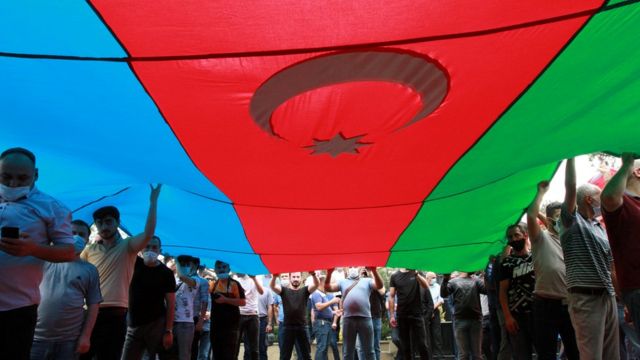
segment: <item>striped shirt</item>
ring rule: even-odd
[[[613,259],[606,233],[598,221],[586,219],[576,211],[571,215],[563,204],[561,214],[564,230],[561,234],[561,242],[566,268],[567,286],[570,290],[573,287],[606,288],[611,295],[615,294],[612,283],[610,270]]]

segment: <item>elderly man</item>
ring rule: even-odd
[[[565,185],[565,199],[561,212],[562,227],[561,242],[565,260],[568,292],[569,311],[576,334],[576,338],[581,359],[616,359],[619,355],[619,337],[617,307],[611,273],[613,258],[606,233],[596,217],[600,215],[600,188],[591,184],[586,184],[576,188],[576,176],[574,159],[569,159],[566,164]]]
[[[622,157],[623,165],[612,178],[601,194],[604,220],[606,225],[612,252],[614,256],[618,286],[622,294],[623,301],[629,312],[636,330],[640,335],[640,267],[638,267],[638,259],[640,255],[640,241],[638,241],[638,235],[640,231],[640,161],[634,159],[634,155],[626,152]]]
[[[74,260],[74,242],[71,231],[71,212],[55,199],[39,191],[35,186],[38,175],[35,155],[27,149],[19,148],[11,148],[0,154],[0,224],[1,232],[0,251],[0,359],[29,359],[37,316],[37,308],[40,301],[39,285],[43,276],[43,266],[45,261],[54,262],[65,262]]]

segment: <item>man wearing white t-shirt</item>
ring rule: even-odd
[[[193,263],[193,257],[186,255],[181,255],[177,257],[176,266],[176,283],[175,308],[173,330],[173,335],[174,342],[172,347],[165,356],[161,356],[162,359],[173,360],[173,359],[186,360],[190,360],[193,340],[195,330],[194,317],[194,302],[197,298],[199,283],[195,278],[190,276],[194,272]]]
[[[244,356],[244,360],[259,360],[259,333],[258,300],[259,296],[263,294],[264,290],[260,282],[256,280],[256,276],[249,276],[245,274],[237,274],[237,280],[241,285],[244,290],[246,302],[245,306],[240,306],[240,339],[242,339],[245,347]],[[237,354],[239,351],[239,341],[238,345]]]

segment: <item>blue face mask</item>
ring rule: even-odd
[[[190,266],[186,266],[178,265],[179,271],[182,274],[187,276],[191,275],[191,268]]]
[[[229,273],[227,272],[220,272],[222,273],[217,273],[217,277],[220,279],[228,279],[229,277]]]

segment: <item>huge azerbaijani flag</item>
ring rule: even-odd
[[[134,233],[142,230],[148,205],[149,183],[163,182],[157,231],[166,252],[199,255],[210,265],[216,258],[230,262],[235,270],[250,273],[282,272],[348,265],[368,265],[431,269],[439,272],[482,268],[488,255],[499,250],[506,226],[517,221],[534,194],[536,182],[552,177],[560,159],[593,151],[640,152],[640,4],[636,1],[491,1],[337,0],[317,1],[97,0],[87,1],[0,1],[0,148],[23,146],[37,153],[40,172],[39,188],[65,202],[77,217],[90,221],[93,209],[111,204],[121,208],[123,228]]]

